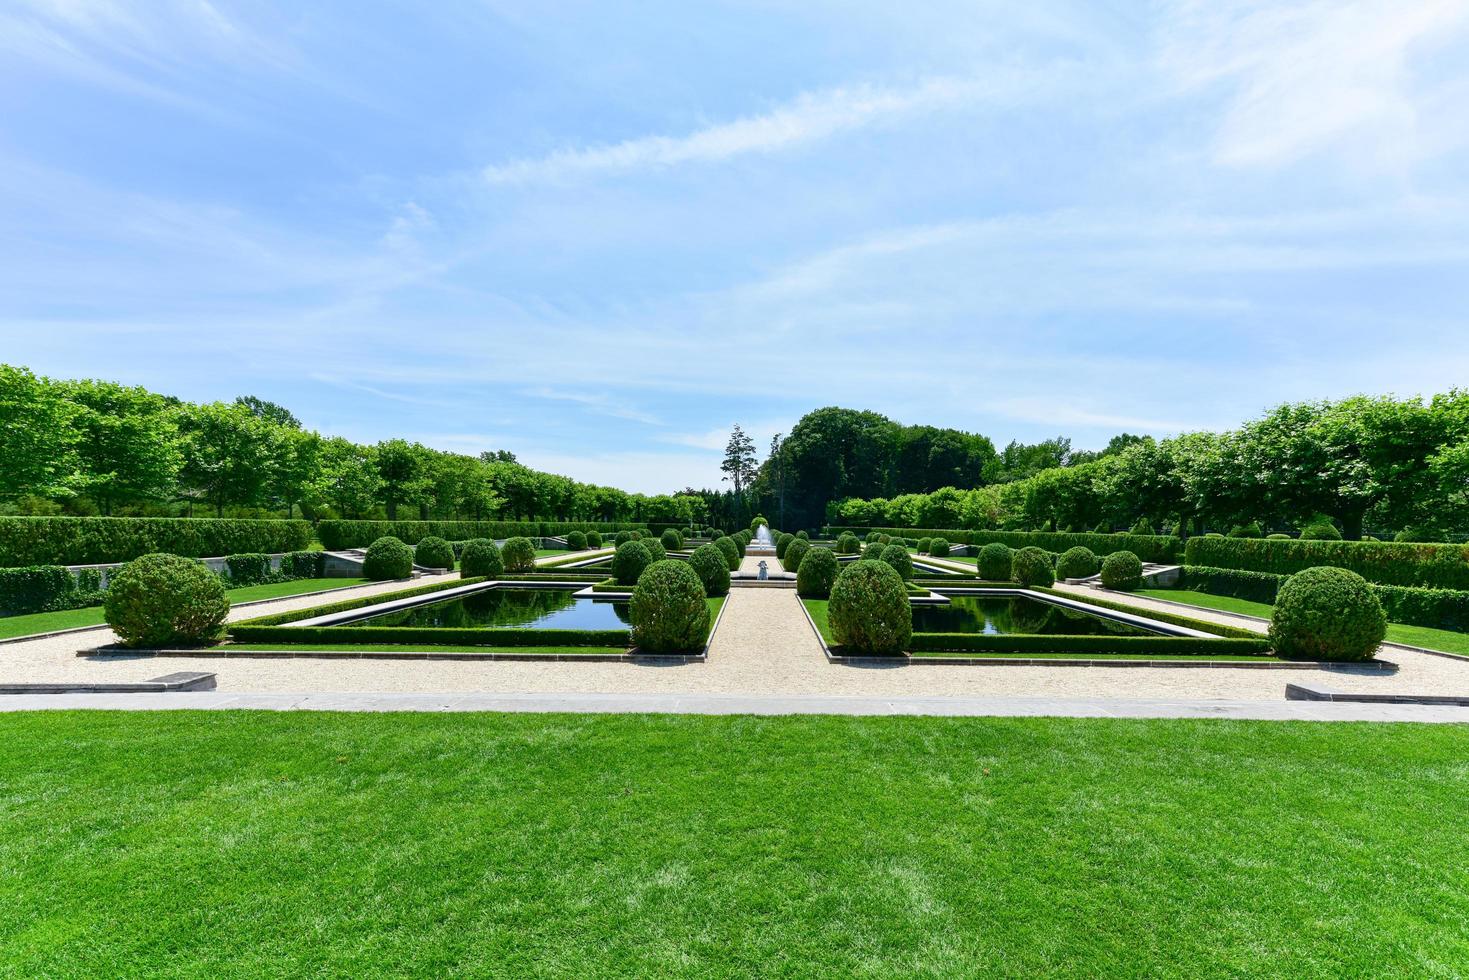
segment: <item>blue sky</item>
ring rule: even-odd
[[[719,448],[736,420],[765,442],[809,409],[832,403],[989,433],[998,443],[1063,434],[1094,447],[1121,429],[1159,434],[1232,425],[1279,401],[1367,392],[1432,393],[1469,380],[1469,0],[1091,3],[638,2],[233,3],[227,0],[8,0],[0,13],[0,359],[52,375],[114,378],[201,401],[252,393],[287,404],[312,427],[366,441],[399,434],[450,450],[510,449],[533,465],[645,492],[717,483]]]

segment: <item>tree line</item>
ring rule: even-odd
[[[685,523],[702,515],[703,501],[697,497],[633,494],[525,467],[506,451],[467,455],[440,451],[398,438],[365,445],[308,430],[287,408],[248,395],[229,402],[194,404],[139,388],[98,380],[52,380],[18,367],[0,365],[0,513],[160,516],[207,514],[238,517],[375,518],[656,521]]]
[[[1362,396],[1282,405],[1232,431],[1187,433],[1170,439],[1122,436],[1097,457],[1060,459],[1057,464],[1014,479],[955,481],[926,493],[856,494],[841,450],[823,470],[792,461],[798,481],[824,491],[825,522],[838,525],[1023,530],[1109,530],[1133,526],[1138,521],[1188,534],[1258,525],[1265,531],[1296,529],[1329,518],[1349,540],[1361,539],[1365,530],[1397,531],[1414,540],[1442,540],[1469,527],[1469,391],[1454,390],[1429,399]],[[801,448],[804,455],[817,455],[827,446],[883,444],[887,459],[897,450],[891,439],[882,444],[880,426],[862,418],[858,432],[832,444],[830,429]],[[861,476],[870,481],[871,464]]]

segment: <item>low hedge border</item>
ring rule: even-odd
[[[1029,546],[1036,546],[1053,553],[1061,553],[1075,546],[1087,547],[1099,556],[1122,550],[1132,551],[1148,563],[1179,564],[1184,554],[1184,542],[1176,536],[1125,534],[1101,534],[1090,532],[1041,532],[879,527],[866,528],[830,526],[824,532],[833,535],[848,531],[860,535],[875,532],[906,537],[944,537],[952,544],[981,545],[996,542],[1005,544],[1017,550]]]
[[[593,647],[630,646],[631,636],[629,630],[562,630],[392,627],[311,627],[238,625],[230,629],[230,638],[237,643],[270,644],[330,644],[465,646],[504,647],[523,646],[584,646]]]
[[[303,520],[260,520],[197,518],[55,517],[0,517],[0,567],[123,563],[141,555],[161,552],[194,558],[217,557],[248,553],[279,553],[306,550],[312,539],[312,524]]]
[[[363,547],[380,537],[393,536],[411,545],[430,535],[453,541],[460,541],[477,538],[504,539],[517,536],[534,538],[555,537],[574,531],[597,531],[605,536],[621,530],[648,530],[645,523],[501,521],[425,521],[323,520],[317,526],[317,534],[327,550]]]
[[[1381,602],[1390,622],[1394,623],[1463,632],[1469,631],[1469,591],[1463,590],[1399,586],[1368,583]],[[1286,575],[1231,569],[1184,566],[1178,587],[1185,590],[1232,597],[1273,605],[1280,587],[1290,578]]]
[[[1032,591],[1144,617],[1177,626],[1193,629],[1223,637],[1245,639],[1260,639],[1264,634],[1254,631],[1147,608],[1102,599],[1072,591],[1063,591],[1052,588],[1035,586]]]
[[[390,601],[430,594],[448,589],[489,581],[484,578],[454,579],[388,593],[379,593],[320,606],[288,611],[241,621],[228,625],[227,630],[233,638],[236,629],[244,627],[264,627],[275,626],[327,614],[348,611]]]
[[[589,584],[603,581],[607,578],[603,574],[575,572],[551,573],[535,572],[495,575],[492,580],[503,582],[585,582]]]
[[[1080,636],[1003,635],[957,633],[914,633],[908,648],[913,653],[944,651],[1030,653],[1143,654],[1165,656],[1270,656],[1271,648],[1267,637],[1202,639],[1189,637],[1084,635]]]
[[[1469,591],[1469,545],[1339,541],[1331,540],[1284,540],[1196,537],[1188,540],[1185,565],[1251,571],[1287,575],[1315,566],[1334,566],[1354,571],[1373,584]]]

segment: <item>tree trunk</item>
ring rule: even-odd
[[[388,520],[392,521],[397,519],[397,500],[390,498],[387,502],[387,514]]]
[[[1340,515],[1343,526],[1343,536],[1346,540],[1359,541],[1362,535],[1365,510],[1357,510]]]

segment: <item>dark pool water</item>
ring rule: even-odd
[[[1156,635],[1150,631],[1024,597],[954,596],[947,605],[914,605],[913,610],[913,628],[915,632],[1054,635]]]
[[[404,610],[392,612],[346,624],[350,626],[455,628],[495,628],[499,627],[590,630],[627,628],[629,621],[626,601],[616,603],[574,598],[570,590],[491,589]]]

